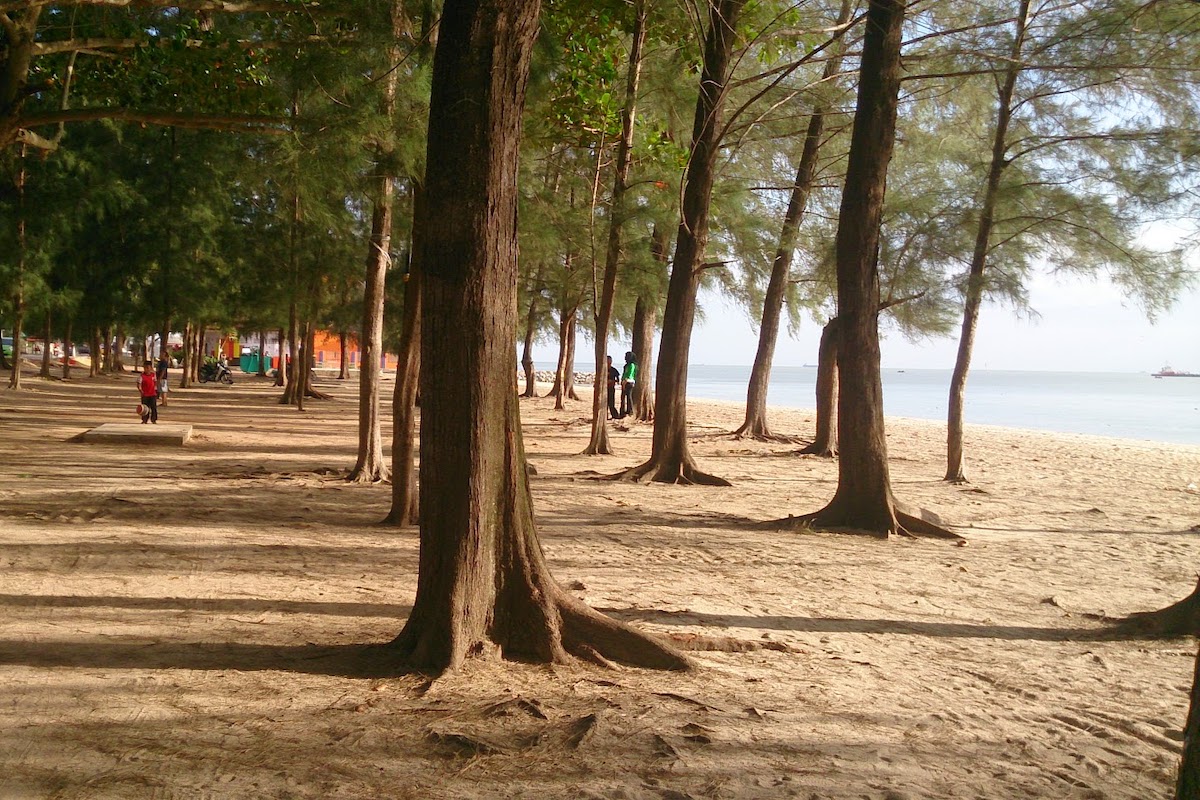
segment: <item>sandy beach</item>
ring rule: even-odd
[[[441,680],[346,670],[332,653],[396,636],[408,612],[416,586],[417,531],[380,527],[391,489],[343,482],[356,456],[356,386],[323,380],[334,399],[289,409],[266,381],[238,374],[234,384],[174,391],[161,419],[194,425],[195,438],[184,447],[84,444],[75,437],[102,422],[136,422],[133,376],[45,382],[29,376],[24,392],[0,391],[0,682],[0,798],[662,798],[769,798],[913,800],[920,798],[1170,798],[1197,646],[1194,640],[1151,641],[1114,638],[1101,619],[1166,606],[1192,590],[1200,562],[1200,447],[968,426],[966,486],[944,483],[944,426],[928,421],[888,419],[892,480],[900,499],[936,511],[967,543],[767,532],[753,524],[820,508],[836,487],[836,462],[795,454],[799,446],[731,440],[726,434],[742,421],[741,404],[691,403],[692,450],[702,468],[733,481],[733,488],[639,485],[590,479],[640,462],[650,451],[650,425],[618,425],[614,456],[585,457],[591,397],[555,412],[550,398],[521,401],[540,535],[555,577],[594,607],[664,635],[732,637],[746,652],[697,652],[691,674],[477,661]],[[778,433],[811,436],[812,412],[774,409],[769,422]]]

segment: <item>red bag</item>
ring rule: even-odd
[[[139,403],[137,406],[137,414],[139,418],[143,416],[148,412],[145,406]]]

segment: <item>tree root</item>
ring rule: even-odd
[[[678,671],[689,671],[695,667],[685,655],[663,639],[606,616],[567,594],[561,593],[555,599],[561,619],[561,638],[564,649],[572,655],[585,661],[606,665],[609,660],[644,668]]]
[[[693,485],[731,487],[731,483],[725,479],[699,470],[695,465],[687,461],[677,464],[663,463],[653,459],[626,470],[599,479],[603,480],[637,482],[644,480],[681,485]]]
[[[1146,612],[1137,612],[1115,621],[1114,627],[1118,632],[1152,638],[1174,638],[1200,635],[1200,576],[1197,585],[1186,598],[1162,609]]]
[[[938,515],[927,510],[896,503],[893,511],[896,523],[890,530],[873,530],[847,523],[844,514],[828,506],[816,512],[769,521],[760,524],[760,529],[781,531],[806,532],[818,531],[865,536],[882,539],[892,536],[902,536],[910,538],[933,538],[952,541],[964,546],[968,540],[944,527]]]
[[[838,455],[838,451],[836,447],[829,445],[820,445],[814,441],[805,447],[795,452],[798,455],[812,455],[824,458],[833,458]]]
[[[734,431],[720,435],[726,436],[734,440],[747,440],[770,443],[797,444],[804,440],[800,437],[781,434],[775,434],[765,429],[753,431],[748,431],[745,425]]]
[[[681,649],[690,651],[711,652],[740,653],[768,650],[781,652],[794,653],[800,651],[786,643],[768,640],[750,640],[721,636],[709,636],[697,634],[669,634],[668,639]]]

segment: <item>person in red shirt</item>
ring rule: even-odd
[[[158,419],[157,404],[157,380],[151,360],[145,360],[143,370],[139,377],[139,389],[142,405],[144,409],[142,416],[142,424],[150,422],[156,424]]]

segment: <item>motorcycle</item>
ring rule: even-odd
[[[233,384],[232,373],[223,358],[221,361],[207,361],[201,365],[198,376],[200,383],[211,382],[222,382],[231,385]]]

